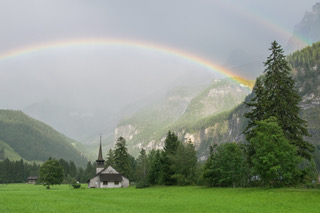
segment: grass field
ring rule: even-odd
[[[115,189],[86,189],[84,184],[82,189],[71,189],[68,185],[54,186],[49,190],[40,185],[14,184],[0,185],[0,213],[11,212],[116,212],[217,212],[320,212],[320,190],[313,189],[308,190],[298,189],[272,189],[250,188],[246,189],[191,187],[154,187],[143,189],[135,189],[134,187]]]

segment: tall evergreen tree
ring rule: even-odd
[[[196,181],[197,159],[195,148],[193,144],[192,144],[190,140],[187,144],[184,144],[180,143],[178,147],[175,155],[171,157],[172,163],[173,163],[171,168],[172,168],[175,173],[176,174],[172,176],[177,180],[177,185],[185,185],[194,184]]]
[[[172,176],[176,173],[175,172],[172,166],[173,166],[173,158],[176,154],[178,148],[181,142],[179,141],[177,135],[176,137],[175,133],[171,133],[171,131],[168,131],[168,133],[166,137],[164,146],[164,150],[161,154],[161,158],[160,159],[161,163],[160,182],[161,184],[170,185],[175,185],[176,183],[176,179]]]
[[[106,161],[105,163],[108,168],[108,166],[115,167],[115,162],[114,151],[110,148],[108,153],[107,156]]]
[[[279,125],[283,131],[285,136],[290,142],[292,144],[296,146],[298,151],[298,155],[309,160],[311,159],[311,154],[315,148],[310,144],[304,140],[304,136],[308,136],[308,134],[306,122],[299,117],[300,108],[298,105],[301,99],[296,90],[295,89],[295,83],[290,74],[290,68],[281,47],[275,40],[270,47],[271,53],[264,64],[265,66],[265,74],[263,82],[257,81],[255,89],[256,97],[250,101],[252,102],[245,104],[253,110],[245,115],[249,120],[248,128],[245,131],[246,137],[249,141],[253,136],[254,131],[251,131],[257,126],[256,121],[266,120],[272,116],[276,118]]]
[[[264,72],[266,73],[264,84],[266,92],[267,90],[266,99],[266,116],[264,120],[272,116],[276,117],[279,125],[283,131],[287,139],[298,148],[298,155],[307,159],[310,160],[312,155],[311,154],[314,150],[313,146],[304,140],[303,136],[308,136],[308,134],[306,122],[299,117],[300,108],[298,105],[301,100],[295,89],[295,83],[290,74],[291,70],[287,61],[286,60],[281,47],[275,40],[270,48],[271,54],[264,64],[266,68]]]
[[[175,154],[180,143],[180,140],[179,142],[177,135],[176,137],[175,133],[171,133],[171,131],[169,130],[165,140],[164,149],[165,153],[169,155],[173,155]]]
[[[161,154],[160,150],[153,150],[155,149],[151,150],[149,154],[148,153],[149,170],[148,177],[148,181],[149,183],[154,185],[156,184],[160,184],[161,165]]]
[[[256,121],[258,121],[262,120],[266,117],[265,112],[266,103],[265,96],[266,91],[265,91],[262,78],[257,78],[255,85],[253,89],[253,94],[254,96],[249,103],[244,103],[247,108],[251,108],[251,111],[248,112],[244,114],[244,117],[248,118],[248,124],[245,130],[244,129],[244,133],[246,136],[246,140],[249,141],[253,137],[252,132],[253,134],[252,128],[253,130],[256,126]]]
[[[148,180],[149,165],[148,164],[148,158],[144,149],[143,148],[140,152],[140,154],[137,160],[136,178],[136,187],[139,188],[143,188],[148,186],[149,185]]]
[[[96,173],[95,163],[90,163],[92,162],[88,161],[86,167],[86,169],[84,171],[84,177],[83,177],[85,181],[87,181],[95,175]]]
[[[115,169],[126,177],[129,178],[130,178],[131,171],[130,166],[130,161],[128,151],[127,153],[126,141],[123,137],[119,137],[115,145],[114,158],[115,156]]]

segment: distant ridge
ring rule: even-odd
[[[77,149],[76,146],[77,142],[69,138],[58,132],[51,127],[26,115],[22,111],[6,110],[0,110],[0,150],[4,148],[5,157],[12,158],[13,161],[20,156],[22,158],[28,161],[45,161],[50,157],[58,159],[62,158],[68,161],[74,161],[78,165],[85,165],[87,161]],[[9,151],[9,147],[13,149]]]

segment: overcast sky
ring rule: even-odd
[[[233,51],[245,51],[250,57],[266,57],[271,41],[276,40],[285,47],[295,25],[300,22],[306,11],[310,11],[317,0],[267,0],[263,1],[251,0],[163,0],[159,1],[143,0],[89,0],[56,0],[52,1],[42,0],[36,1],[0,0],[0,55],[29,46],[81,39],[91,40],[112,38],[150,43],[191,53],[207,60],[215,64],[224,65]],[[22,109],[33,103],[48,100],[62,104],[81,105],[91,108],[103,105],[124,105],[128,102],[142,98],[171,84],[182,76],[199,74],[205,76],[210,70],[171,55],[130,47],[108,47],[100,45],[87,45],[45,50],[21,55],[0,61],[0,108]]]

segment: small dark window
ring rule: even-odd
[[[116,181],[115,180],[114,185],[119,185],[119,183],[120,182]]]
[[[108,185],[108,181],[103,181],[103,185]]]

